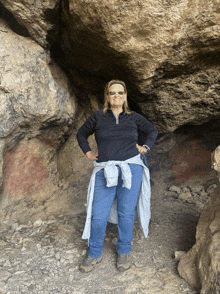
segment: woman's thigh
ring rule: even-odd
[[[104,174],[104,169],[103,169],[96,173],[95,185],[92,208],[92,217],[98,219],[104,219],[108,218],[109,213],[115,197],[116,193],[116,186],[112,187],[107,187],[106,184],[106,180]]]
[[[120,173],[119,182],[117,188],[117,199],[118,211],[120,211],[124,213],[133,213],[134,210],[137,204],[139,194],[141,186],[142,181],[143,167],[140,165],[133,164],[129,164],[131,170],[132,176],[132,181],[131,188],[129,189],[122,187],[123,182],[121,178],[121,174]]]

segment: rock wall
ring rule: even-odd
[[[0,217],[8,219],[14,222],[19,218],[21,222],[30,218],[37,219],[43,214],[58,213],[67,213],[68,209],[74,209],[74,202],[62,193],[68,185],[78,183],[82,186],[87,186],[93,163],[88,162],[76,142],[76,131],[93,110],[103,107],[103,88],[105,83],[114,78],[123,79],[127,84],[129,106],[146,117],[157,126],[161,136],[149,160],[154,171],[169,162],[170,158],[177,162],[177,168],[182,167],[182,179],[186,178],[185,170],[198,171],[197,166],[189,164],[196,159],[197,150],[204,155],[218,147],[211,144],[207,152],[198,147],[197,142],[175,149],[175,140],[171,133],[182,127],[190,128],[194,125],[209,123],[210,134],[217,123],[219,127],[220,103],[220,76],[219,72],[220,32],[219,0],[208,1],[204,0],[147,0],[111,0],[76,0],[33,1],[25,0],[0,0],[0,178],[1,194]],[[202,293],[214,293],[219,290],[218,227],[218,190],[205,209],[201,217],[197,232],[197,243],[187,255],[182,258],[179,267],[180,274],[191,284],[197,287],[202,287]],[[91,138],[91,148],[96,149],[94,138]],[[195,154],[188,156],[189,145]],[[164,145],[163,134],[168,134],[167,140]],[[180,161],[181,153],[188,158]]]
[[[62,29],[62,34],[64,41],[64,49],[69,66],[69,70],[78,77],[77,82],[85,88],[95,90],[103,84],[102,80],[107,81],[115,77],[125,80],[128,84],[130,92],[129,98],[132,105],[143,112],[158,128],[163,133],[171,132],[181,126],[188,124],[200,124],[219,116],[219,59],[215,57],[219,55],[219,24],[218,1],[164,1],[123,1],[119,0],[109,1],[96,0],[92,1],[77,1],[67,0],[62,2],[63,18],[65,25]]]
[[[133,0],[126,1],[118,0],[109,1],[97,0],[81,0],[39,1],[34,5],[31,1],[11,0],[1,0],[5,7],[11,11],[17,20],[24,25],[33,39],[43,46],[49,46],[53,58],[67,73],[78,98],[78,102],[85,106],[90,102],[90,95],[95,95],[102,104],[103,100],[103,90],[104,84],[113,78],[119,78],[127,82],[129,90],[129,103],[133,108],[142,113],[152,121],[162,133],[172,132],[179,127],[189,124],[200,124],[219,117],[220,107],[218,102],[220,97],[219,79],[219,42],[220,32],[219,1],[193,0],[159,0],[155,1]]]
[[[4,7],[14,14],[13,15],[21,26],[26,28],[30,36],[39,44],[43,47],[48,47],[48,42],[54,40],[58,36],[60,19],[60,0],[46,1],[31,1],[9,0],[1,0],[0,2],[4,5],[0,7],[3,11],[3,15],[8,17],[6,18],[10,23],[11,18],[8,14],[4,9]]]
[[[24,218],[32,212],[28,211],[28,202],[32,202],[32,209],[35,202],[43,203],[50,200],[59,191],[57,169],[57,150],[62,146],[72,130],[76,111],[76,105],[74,96],[69,87],[67,78],[63,72],[55,65],[46,51],[32,40],[14,33],[3,20],[0,20],[0,98],[1,102],[0,113],[0,182],[2,187],[0,214],[5,217],[15,217],[16,214],[20,214],[20,218]],[[16,211],[15,206],[20,204],[20,208]],[[38,206],[33,209],[37,213]]]
[[[219,184],[213,193],[209,202],[205,207],[200,217],[196,234],[196,243],[189,252],[181,258],[178,268],[180,274],[187,282],[193,286],[201,289],[201,294],[215,294],[220,292],[220,282],[219,278],[220,274],[220,250],[219,246],[220,242],[220,201],[219,197],[220,191],[220,186]],[[212,154],[212,165],[219,175],[220,169],[219,167],[220,163],[219,159],[220,149],[220,145]]]

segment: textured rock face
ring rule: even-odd
[[[41,46],[46,47],[48,46],[48,42],[50,38],[55,38],[50,35],[55,34],[59,30],[60,0],[55,0],[41,1],[39,0],[35,1],[29,0],[25,1],[15,0],[1,0],[0,2],[10,11],[12,12],[14,16],[20,24],[26,28],[34,40],[38,42]]]
[[[27,38],[18,35],[11,31],[7,25],[1,19],[0,26],[0,98],[1,102],[0,113],[0,181],[2,189],[0,214],[10,215],[13,205],[23,199],[34,202],[39,201],[42,203],[51,198],[54,193],[58,192],[57,159],[56,151],[63,144],[72,128],[75,115],[75,108],[74,96],[70,92],[68,86],[67,79],[63,73],[51,60],[47,52],[33,41]]]
[[[173,1],[161,0],[154,1],[134,0],[125,1],[119,0],[106,1],[100,0],[68,0],[40,1],[34,2],[26,0],[1,0],[5,7],[10,10],[19,22],[25,26],[33,39],[43,46],[51,45],[54,59],[72,76],[72,85],[78,89],[81,102],[85,107],[90,99],[89,94],[94,94],[103,102],[103,84],[113,78],[119,78],[127,82],[129,90],[129,102],[132,107],[140,111],[150,119],[158,128],[163,133],[171,132],[181,126],[188,124],[200,124],[219,117],[220,111],[219,100],[220,96],[219,79],[219,45],[220,29],[219,4],[218,0],[209,1],[205,0],[196,1],[184,0]]]
[[[180,126],[187,124],[200,124],[219,116],[219,81],[220,77],[218,67],[219,38],[220,34],[219,25],[218,1],[165,1],[104,1],[100,0],[90,1],[70,1],[62,1],[63,18],[66,25],[63,31],[65,50],[71,73],[82,72],[84,78],[86,73],[92,78],[87,78],[85,87],[95,90],[100,84],[99,80],[103,78],[107,81],[115,77],[126,80],[131,88],[130,95],[130,103],[141,110],[158,127],[161,132],[171,132]],[[84,85],[84,80],[79,78],[78,83]]]
[[[212,194],[210,202],[206,206],[201,215],[197,228],[196,239],[196,243],[188,253],[182,257],[178,266],[178,270],[180,274],[187,282],[196,287],[201,288],[201,294],[205,294],[207,293],[214,294],[219,293],[220,289],[220,282],[219,278],[220,272],[220,246],[219,248],[220,240],[220,201],[219,197],[220,189],[220,184]],[[212,153],[212,164],[215,170],[219,173],[219,160],[220,146]]]
[[[14,0],[0,0],[1,4],[7,8],[27,31],[21,29],[23,35],[32,37],[33,41],[13,33],[2,20],[0,25],[0,184],[2,188],[0,214],[9,219],[22,216],[21,220],[38,213],[55,211],[74,206],[68,198],[60,199],[57,170],[63,182],[74,183],[78,180],[82,186],[87,184],[92,167],[78,147],[75,136],[77,129],[89,115],[89,111],[101,108],[103,100],[103,85],[115,77],[126,81],[129,92],[129,106],[144,115],[159,128],[160,133],[169,133],[184,125],[202,124],[219,118],[220,112],[219,36],[220,32],[219,1],[198,0],[194,1],[150,0],[109,1],[97,0],[51,0],[46,1]],[[203,293],[217,291],[219,282],[218,237],[219,239],[218,196],[213,196],[201,217],[197,234],[197,244],[181,259],[179,270],[182,276],[191,284],[202,288]],[[197,148],[197,144],[184,146],[175,151],[175,137],[166,144],[158,144],[153,155],[162,153],[178,159],[180,153],[185,156],[184,160],[177,161],[177,168],[182,167],[183,179],[191,170],[196,171],[197,163],[206,167],[207,152]],[[63,73],[51,60],[44,48],[50,48],[52,57],[66,71],[71,82],[71,89],[76,91],[78,100],[84,108],[84,113],[74,125],[75,113],[75,100],[69,89],[67,79]],[[96,149],[95,142],[91,138],[91,148]],[[158,156],[156,164],[163,157]],[[188,157],[189,146],[192,151]],[[63,145],[68,136],[68,141]]]

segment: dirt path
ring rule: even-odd
[[[47,221],[31,224],[7,226],[7,223],[2,224],[1,231],[0,285],[0,293],[13,294],[17,293],[38,294],[52,294],[63,293],[78,294],[129,293],[136,294],[140,293],[153,294],[195,294],[200,293],[192,288],[178,275],[177,268],[178,263],[174,258],[175,251],[186,251],[190,249],[194,242],[195,231],[199,216],[199,214],[194,205],[185,204],[174,199],[164,200],[164,192],[171,185],[165,181],[166,175],[161,173],[154,173],[152,177],[152,216],[149,237],[145,239],[135,220],[132,254],[132,267],[127,271],[121,274],[116,268],[116,249],[114,244],[117,239],[117,228],[113,226],[108,227],[104,246],[103,259],[90,273],[84,274],[78,270],[79,263],[83,260],[87,249],[87,241],[81,239],[86,215],[85,208],[87,186],[72,186],[65,190],[73,199],[72,215],[49,216]]]
[[[192,288],[178,275],[177,268],[178,263],[174,258],[175,251],[188,251],[194,243],[196,227],[199,217],[199,213],[195,206],[170,199],[168,200],[164,199],[164,193],[171,184],[165,181],[167,175],[156,173],[152,176],[152,203],[151,201],[152,212],[149,236],[146,240],[138,226],[137,220],[135,221],[133,245],[132,250],[132,265],[130,269],[123,273],[119,273],[116,268],[116,249],[114,244],[117,239],[117,229],[114,225],[107,228],[103,256],[103,260],[96,266],[92,272],[85,274],[80,273],[77,268],[75,272],[74,287],[76,293],[95,293],[99,294],[106,293],[141,293],[152,294],[156,293],[171,294],[179,294],[183,293],[194,294],[200,293]],[[78,233],[83,229],[86,214],[83,212],[78,214],[79,224]],[[85,253],[87,249],[87,242],[76,238],[75,241],[81,249],[81,252]],[[79,257],[78,263],[84,258]]]
[[[149,237],[145,240],[141,230],[140,230],[136,220],[134,228],[134,235],[132,251],[132,264],[131,269],[124,273],[119,273],[115,267],[116,261],[116,251],[114,246],[117,236],[117,229],[113,227],[107,230],[102,262],[95,267],[94,271],[85,275],[78,272],[76,273],[79,282],[78,287],[78,293],[145,293],[153,294],[155,293],[172,294],[179,294],[184,293],[193,294],[200,293],[192,288],[178,275],[177,268],[178,263],[174,258],[175,251],[188,251],[194,243],[195,232],[199,216],[198,211],[191,205],[173,200],[164,200],[164,192],[167,188],[167,184],[161,180],[161,175],[158,174],[153,177],[152,194],[152,216]]]

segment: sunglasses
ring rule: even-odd
[[[113,91],[112,91],[108,93],[110,94],[108,95],[112,96],[116,94],[117,93]],[[122,91],[119,92],[117,92],[118,95],[124,95],[126,93]]]

